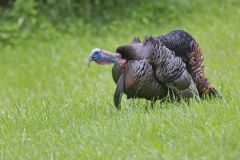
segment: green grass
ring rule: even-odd
[[[240,90],[240,63],[239,19],[240,13],[238,6],[228,9],[196,14],[190,19],[183,19],[179,21],[175,21],[162,25],[151,23],[145,24],[126,21],[123,27],[119,23],[100,27],[100,33],[85,28],[86,32],[73,35],[58,33],[58,36],[45,40],[43,36],[47,36],[47,31],[43,31],[33,38],[25,40],[14,46],[6,45],[0,50],[0,159],[174,159],[221,159],[234,160],[240,158]],[[92,48],[98,47],[113,50],[119,45],[129,43],[133,36],[138,35],[142,38],[146,35],[154,35],[163,34],[173,29],[180,29],[188,30],[197,39],[205,53],[206,75],[215,86],[223,95],[224,99],[215,99],[198,102],[192,100],[189,105],[183,102],[173,103],[156,104],[155,109],[145,110],[146,100],[128,100],[124,97],[121,111],[117,111],[113,105],[113,96],[115,85],[111,77],[111,66],[99,66],[93,63],[89,69],[87,63],[88,54]]]

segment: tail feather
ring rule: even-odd
[[[188,33],[184,31],[180,30],[176,30],[161,36],[157,37],[157,38],[161,40],[162,43],[170,49],[174,51],[176,55],[177,56],[181,57],[184,62],[186,65],[187,71],[189,72],[193,79],[196,84],[200,97],[211,96],[209,97],[214,96],[219,97],[219,94],[215,88],[214,88],[206,77],[204,72],[204,68],[203,59],[204,59],[202,51],[199,45],[193,37]]]
[[[193,46],[192,51],[189,55],[189,64],[188,69],[194,80],[198,89],[200,96],[201,97],[205,97],[206,95],[211,97],[212,96],[219,96],[219,94],[215,88],[214,88],[206,77],[204,71],[203,59],[204,59],[201,49],[198,43],[194,40],[193,39],[192,48]]]

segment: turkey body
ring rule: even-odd
[[[129,60],[125,67],[125,71],[123,71],[116,63],[112,70],[113,74],[114,81],[117,83],[121,74],[124,73],[125,75],[124,84],[124,93],[126,94],[128,99],[131,98],[144,98],[148,100],[150,100],[162,98],[166,97],[168,93],[168,89],[161,83],[155,78],[155,76],[152,65],[149,63],[147,59],[143,59],[145,60]]]
[[[115,106],[118,108],[121,102],[121,92],[125,93],[128,98],[144,98],[148,100],[166,99],[170,94],[170,97],[189,98],[196,96],[201,96],[205,94],[212,95],[216,95],[217,91],[212,86],[204,74],[203,56],[200,48],[198,44],[189,33],[181,30],[175,30],[165,35],[159,36],[155,38],[151,37],[146,37],[143,43],[138,39],[134,38],[131,44],[121,46],[117,48],[116,52],[121,54],[123,58],[127,59],[128,61],[124,69],[120,68],[118,64],[113,65],[112,74],[113,78],[117,86],[114,97]]]

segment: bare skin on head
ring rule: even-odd
[[[88,61],[90,65],[91,61],[95,61],[97,63],[102,65],[107,64],[114,64],[118,63],[120,67],[124,69],[127,62],[127,59],[122,58],[121,54],[117,53],[112,53],[112,52],[97,48],[93,49],[90,55]]]

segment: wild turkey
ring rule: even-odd
[[[203,56],[200,47],[194,38],[187,32],[180,30],[176,30],[169,33],[154,38],[152,37],[146,37],[143,43],[138,38],[134,38],[131,44],[121,46],[116,49],[116,54],[102,49],[94,49],[89,57],[89,62],[94,61],[99,64],[114,64],[112,71],[113,78],[117,85],[114,96],[115,107],[120,108],[121,99],[123,91],[127,96],[127,98],[143,98],[154,101],[158,99],[175,98],[182,98],[186,99],[197,96],[205,97],[205,95],[212,96],[216,96],[219,94],[210,83],[204,74]]]

